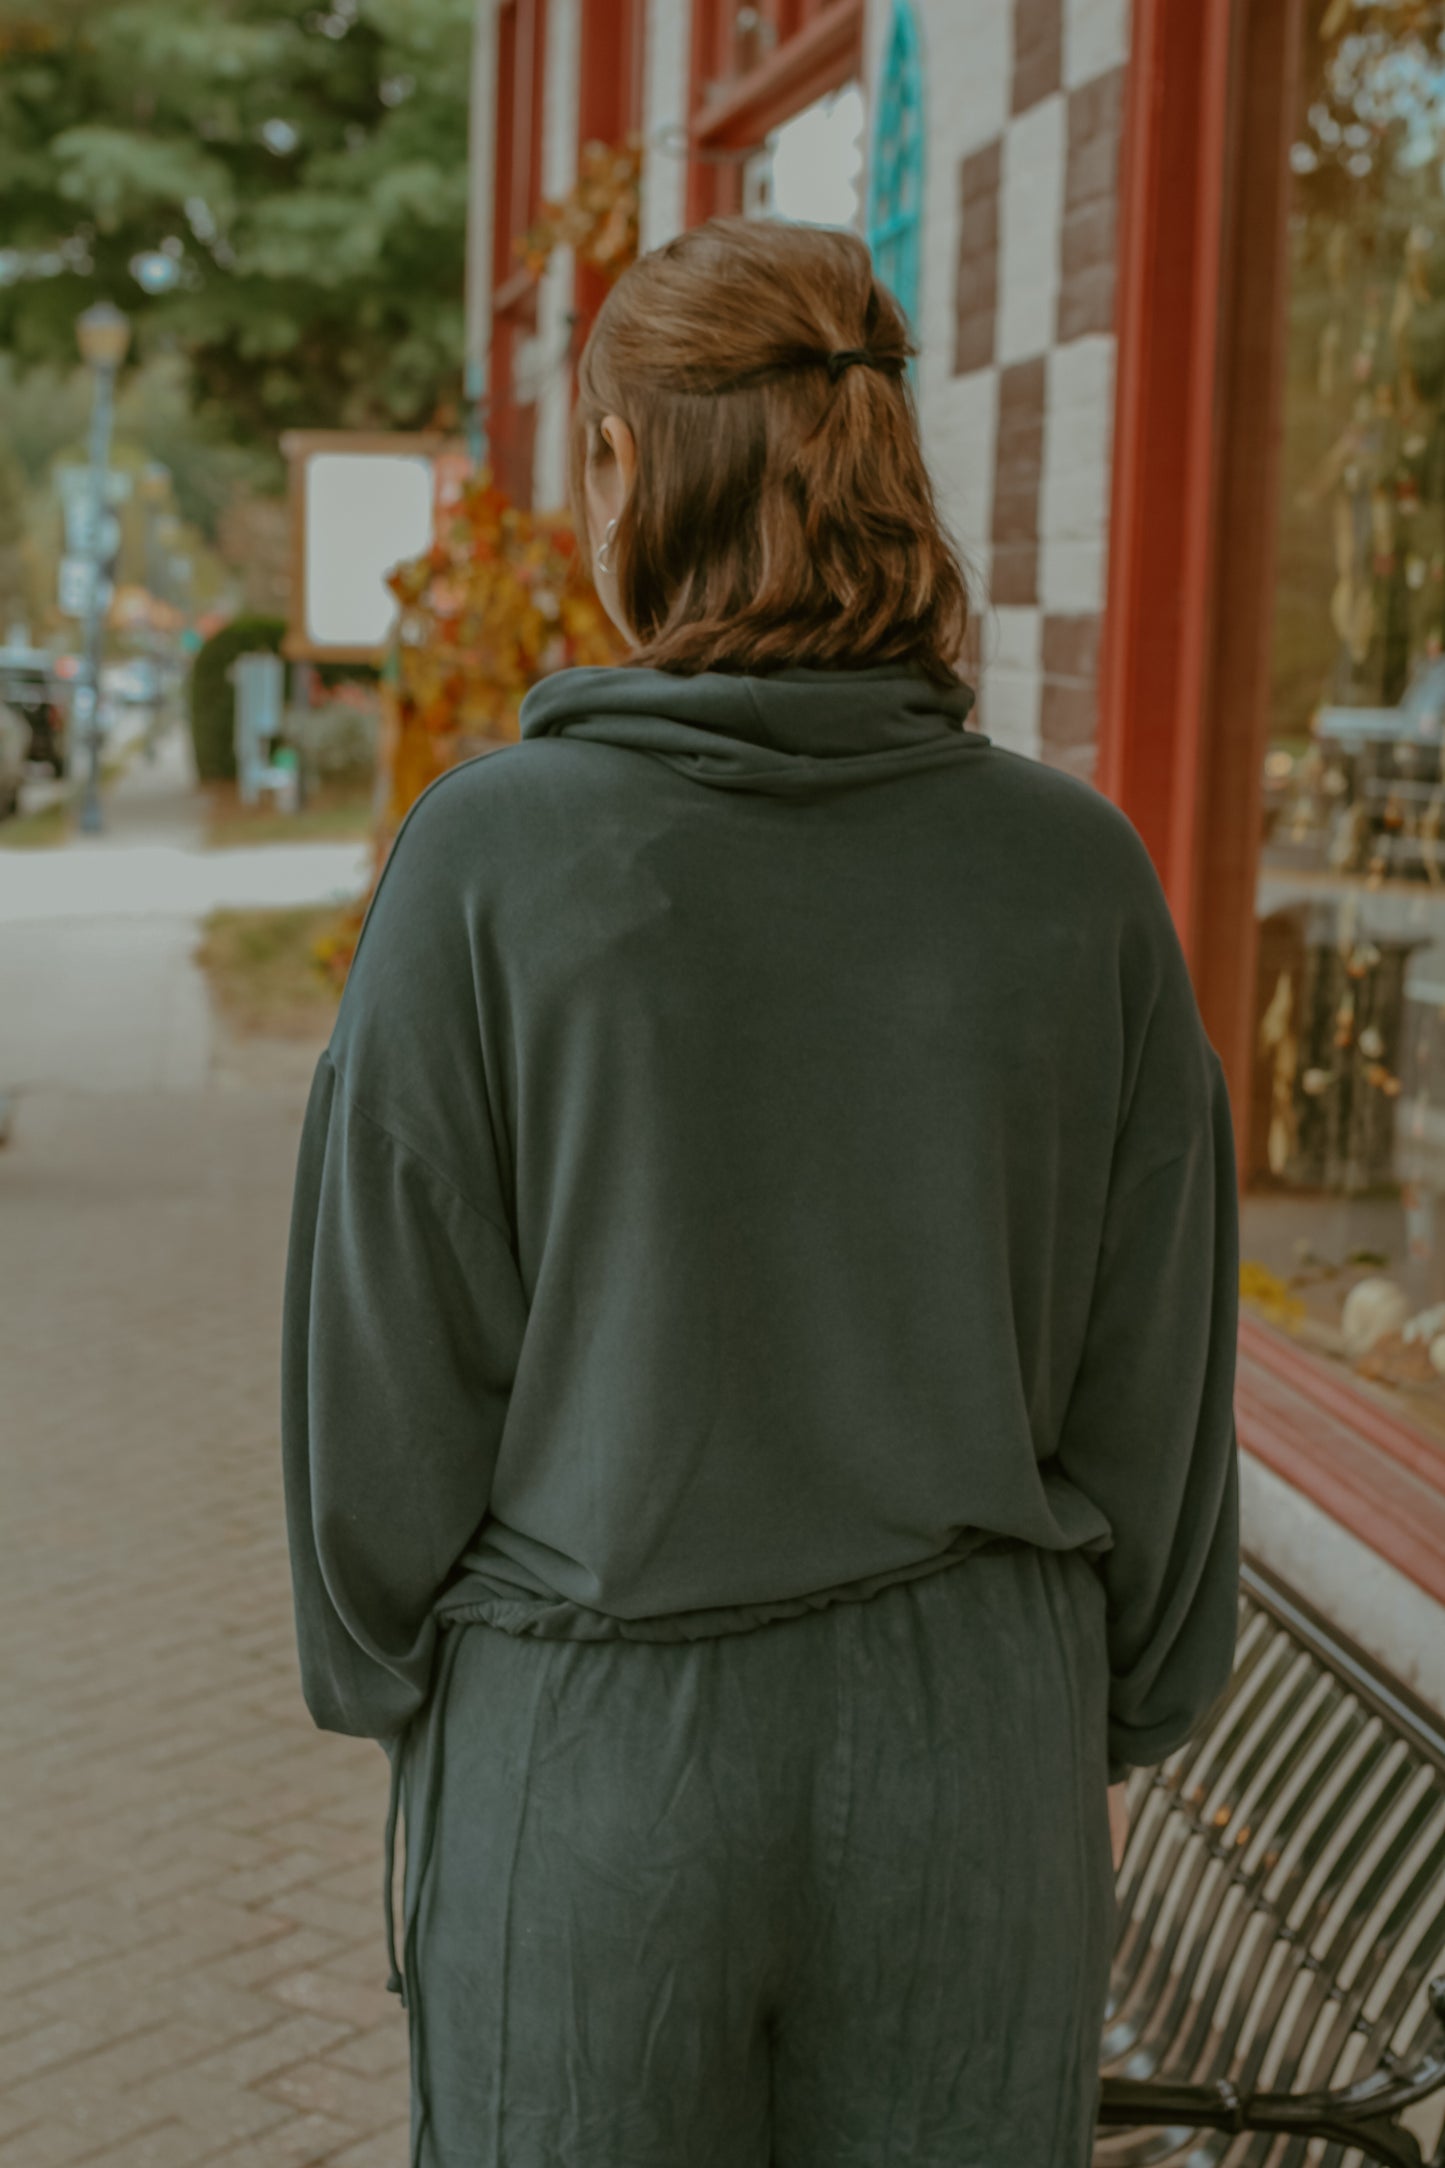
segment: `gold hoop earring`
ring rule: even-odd
[[[603,541],[595,553],[595,561],[599,568],[605,572],[613,570],[610,552],[613,539],[618,523],[618,519],[614,518],[608,522]]]

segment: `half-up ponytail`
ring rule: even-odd
[[[847,231],[727,217],[688,230],[631,266],[607,297],[582,356],[572,438],[571,491],[580,533],[586,533],[585,475],[605,414],[627,420],[638,445],[637,475],[612,542],[622,606],[639,642],[633,660],[684,674],[713,670],[758,673],[799,664],[844,669],[914,662],[939,683],[954,683],[969,610],[957,552],[942,525],[923,458],[907,363],[914,350],[899,306],[875,277],[864,243]]]

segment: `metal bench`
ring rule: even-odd
[[[1238,1648],[1232,1682],[1197,1736],[1159,1769],[1137,1771],[1131,1781],[1132,1825],[1118,1880],[1119,1928],[1104,2039],[1096,2168],[1171,2162],[1182,2168],[1301,2168],[1308,2163],[1445,2168],[1445,2137],[1436,2134],[1445,2082],[1445,1724],[1271,1573],[1250,1559],[1244,1567]],[[1429,2156],[1401,2115],[1425,2124]]]

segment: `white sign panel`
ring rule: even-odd
[[[85,466],[71,465],[55,469],[56,484],[62,502],[67,548],[73,554],[88,552],[95,519],[95,481],[93,470]],[[113,506],[123,502],[129,491],[129,475],[109,469],[105,478],[104,496],[106,505]],[[103,543],[101,555],[112,555],[119,544],[121,528],[112,511],[102,510],[102,529]]]
[[[115,556],[119,549],[122,536],[120,522],[113,512],[103,512],[97,527],[93,514],[93,504],[87,500],[66,509],[74,514],[67,519],[66,542],[69,552],[79,555],[94,555],[104,562]]]
[[[305,637],[317,647],[384,647],[394,624],[398,606],[384,583],[387,574],[400,562],[429,548],[432,538],[433,482],[432,460],[421,455],[360,452],[314,452],[305,463]]]
[[[58,605],[62,612],[75,616],[84,616],[89,609],[91,593],[96,574],[94,562],[88,557],[67,556],[60,561],[58,581]],[[113,582],[101,580],[98,590],[98,603],[101,608],[107,608],[114,592]]]

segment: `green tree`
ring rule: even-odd
[[[182,352],[199,406],[239,438],[271,444],[281,428],[419,426],[450,409],[460,386],[470,0],[334,0],[315,8],[268,0],[141,0],[116,5],[0,0],[0,346],[23,368],[69,368],[77,313],[103,295],[135,318],[139,359]],[[132,267],[147,254],[175,266],[172,290],[145,294]]]
[[[220,515],[238,494],[280,492],[284,482],[284,465],[275,447],[239,445],[193,412],[187,368],[180,353],[166,352],[130,371],[120,389],[115,420],[115,454],[123,463],[128,452],[168,467],[178,512],[205,536],[214,540]],[[22,372],[11,357],[0,353],[0,466],[7,457],[16,459],[31,489],[44,490],[57,454],[85,456],[93,392],[88,373],[76,362],[65,367],[38,365]]]

